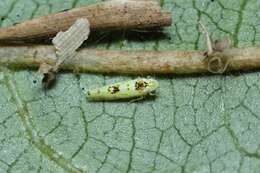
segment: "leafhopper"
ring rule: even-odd
[[[127,99],[142,98],[148,95],[152,95],[159,86],[159,84],[155,79],[149,78],[137,78],[137,79],[126,81],[116,83],[90,90],[87,93],[87,97],[89,100],[98,101],[110,101],[114,100]]]

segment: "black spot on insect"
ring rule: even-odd
[[[33,83],[36,84],[38,82],[35,80],[33,80]]]
[[[135,89],[138,90],[144,90],[148,85],[148,83],[142,80],[138,80],[140,81],[136,81],[135,85]]]
[[[108,88],[108,92],[111,92],[109,93],[114,94],[120,91],[119,88],[119,86],[111,86],[109,87]]]
[[[90,96],[90,91],[89,92],[88,90],[87,95]]]

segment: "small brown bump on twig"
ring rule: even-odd
[[[50,65],[45,63],[42,63],[39,68],[38,71],[39,73],[43,74],[42,83],[43,88],[45,89],[50,88],[54,85],[56,78],[56,71],[53,70],[53,66]]]
[[[42,79],[42,85],[44,89],[48,89],[52,87],[53,86],[54,86],[56,80],[56,76],[57,72],[52,70],[52,69],[46,73],[42,74],[44,75]]]

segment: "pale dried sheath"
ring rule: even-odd
[[[205,60],[204,51],[162,51],[164,52],[156,51],[117,51],[103,50],[81,49],[74,58],[61,64],[60,68],[67,71],[69,71],[103,73],[132,74],[138,75],[145,74],[184,74],[203,73],[208,72],[208,65]],[[23,68],[37,68],[40,64],[45,63],[53,64],[56,59],[55,49],[51,46],[21,46],[19,47],[4,47],[0,48],[0,65],[6,65],[10,67]],[[256,69],[260,69],[260,48],[254,47],[249,48],[235,48],[227,49],[217,54],[216,56],[220,56],[228,58],[230,61],[226,71],[240,71]]]
[[[74,9],[59,13],[52,14],[21,23],[14,26],[9,27],[0,29],[0,41],[5,43],[9,41],[18,42],[24,40],[34,40],[38,38],[49,38],[53,36],[59,32],[67,29],[79,18],[87,18],[90,23],[91,30],[109,30],[126,29],[141,28],[160,27],[167,26],[171,25],[171,13],[167,12],[163,12],[157,2],[151,1],[115,0],[117,1],[108,1],[83,7]]]
[[[82,45],[85,40],[87,40],[90,32],[90,27],[89,23],[87,19],[79,18],[67,31],[63,32],[62,31],[57,34],[52,41],[52,42],[57,50],[56,52],[58,60],[56,61],[55,68],[57,68],[67,59],[73,57],[76,52],[77,49]]]

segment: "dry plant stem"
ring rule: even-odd
[[[204,51],[123,51],[98,50],[90,49],[81,49],[73,59],[64,62],[60,67],[60,69],[68,71],[84,72],[105,73],[130,74],[138,75],[147,74],[186,74],[203,73],[208,72],[208,65],[205,60]],[[38,68],[42,63],[55,64],[56,58],[55,49],[51,46],[21,46],[17,47],[0,47],[0,65],[6,65],[10,67],[22,68]],[[230,62],[226,71],[230,71],[260,69],[260,48],[254,47],[249,48],[236,48],[226,49],[222,52],[219,52],[216,56],[230,57]]]
[[[0,29],[0,41],[5,43],[9,41],[13,42],[17,42],[27,40],[33,40],[39,38],[49,38],[53,36],[59,32],[67,29],[79,18],[86,18],[90,21],[91,30],[111,30],[124,29],[143,28],[160,27],[167,26],[171,25],[171,12],[162,12],[160,7],[157,2],[151,1],[116,0],[114,1],[108,1],[83,7],[74,9],[59,13],[53,14],[41,17],[28,21],[9,27]]]

